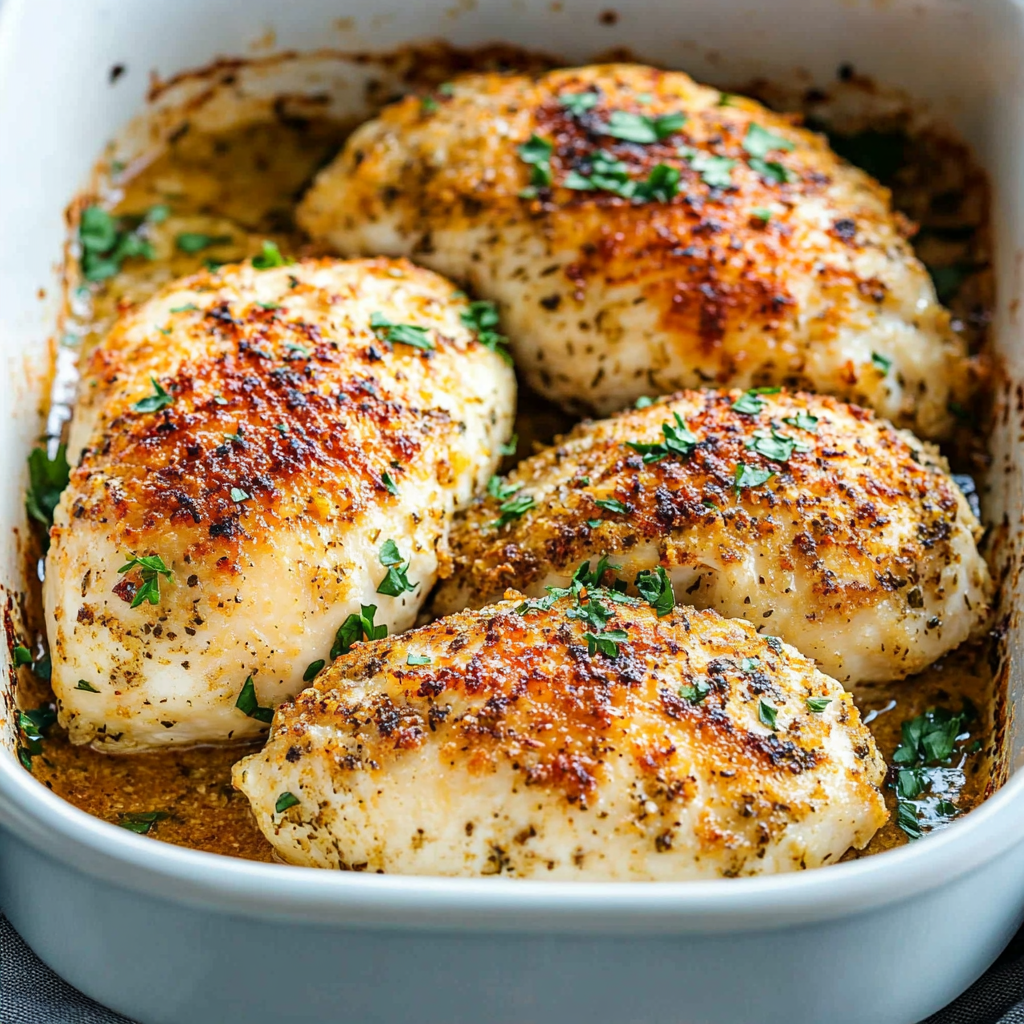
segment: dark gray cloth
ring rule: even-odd
[[[25,944],[4,917],[0,914],[0,1024],[133,1024],[127,1018],[106,1009],[81,994],[48,969]],[[924,1024],[1024,1024],[1024,929],[1022,929],[986,975],[947,1008],[927,1020]]]

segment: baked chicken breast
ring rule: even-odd
[[[273,248],[260,258],[176,281],[125,313],[86,364],[68,449],[81,455],[56,512],[47,559],[44,598],[59,714],[73,741],[112,750],[235,739],[265,731],[273,705],[298,692],[326,660],[358,638],[411,627],[444,555],[452,510],[469,499],[494,469],[511,424],[516,384],[506,360],[465,323],[472,309],[444,278],[400,260],[306,260],[290,266]]]
[[[926,437],[943,438],[952,428],[950,400],[962,400],[969,383],[965,349],[905,237],[910,227],[892,211],[889,190],[834,155],[824,138],[752,101],[697,84],[685,74],[626,64],[610,64],[527,75],[480,74],[461,77],[427,98],[406,97],[354,132],[336,160],[322,172],[298,209],[301,226],[342,253],[405,255],[461,281],[501,306],[519,368],[533,389],[576,410],[610,414],[643,395],[711,384],[725,386],[789,385],[853,400]]]
[[[441,614],[491,603],[509,586],[540,597],[548,586],[566,586],[582,561],[607,555],[615,567],[608,571],[635,589],[674,591],[676,600],[751,621],[761,633],[778,635],[843,683],[898,679],[920,670],[985,627],[991,586],[987,567],[976,546],[982,528],[948,472],[945,461],[934,449],[859,408],[809,393],[689,391],[608,420],[583,423],[549,449],[523,461],[505,479],[495,479],[452,530],[453,574],[439,588],[434,609]]]
[[[460,613],[397,637],[362,644],[336,662],[296,699],[278,707],[267,746],[234,766],[234,783],[248,798],[264,833],[284,860],[303,865],[408,874],[485,875],[588,880],[674,880],[791,871],[836,861],[851,846],[863,846],[887,817],[879,787],[885,769],[848,693],[793,649],[757,635],[752,625],[681,607],[661,615],[645,603],[624,604],[620,595],[580,584],[558,599],[521,603],[521,596],[479,611]]]

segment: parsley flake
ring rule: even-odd
[[[582,92],[580,93],[563,93],[558,96],[559,103],[570,112],[571,116],[578,117],[598,104],[601,96],[596,92]]]
[[[131,407],[136,411],[142,413],[149,413],[159,411],[173,404],[175,399],[159,384],[155,377],[151,377],[151,382],[154,390],[153,394],[145,397],[134,403]]]
[[[392,324],[381,312],[373,312],[370,318],[370,327],[374,334],[382,341],[392,344],[404,344],[425,351],[432,351],[435,347],[429,336],[428,328],[407,324]]]
[[[740,462],[736,467],[734,479],[734,486],[737,496],[743,488],[750,488],[757,487],[767,482],[775,473],[770,470],[749,466]]]
[[[230,490],[230,496],[232,501],[239,503],[250,500],[251,496],[247,492],[240,488],[236,487],[232,487]]]
[[[263,270],[290,265],[294,263],[293,259],[282,255],[279,248],[275,242],[268,240],[263,240],[261,246],[261,253],[252,257],[251,263],[254,269]]]
[[[317,659],[309,664],[303,674],[303,682],[311,682],[326,664],[325,659]]]
[[[671,613],[675,606],[675,599],[672,585],[664,568],[659,566],[654,570],[643,570],[636,576],[635,585],[639,593],[656,612],[659,617],[663,617]]]
[[[678,131],[687,122],[687,115],[683,113],[674,113],[655,117],[619,110],[611,111],[607,124],[598,129],[601,133],[624,141],[641,144],[649,144],[657,142]]]
[[[678,412],[674,412],[675,425],[668,422],[662,423],[663,442],[654,444],[635,442],[626,442],[626,446],[641,454],[645,464],[652,464],[673,455],[684,458],[689,456],[699,442],[698,438],[690,431]]]
[[[168,817],[167,812],[159,811],[151,811],[147,812],[125,812],[120,815],[119,826],[140,835],[145,835],[149,833],[155,823]]]
[[[763,226],[769,223],[773,215],[771,209],[762,207],[760,208],[755,208],[751,210],[751,218],[757,221]]]
[[[530,139],[518,146],[517,151],[519,158],[531,168],[529,187],[521,191],[520,195],[524,198],[532,198],[536,196],[538,189],[550,186],[553,178],[550,162],[554,144],[532,133]]]
[[[749,167],[771,183],[782,184],[792,181],[795,177],[791,171],[782,164],[776,161],[768,161],[752,156],[749,161]]]
[[[737,161],[733,159],[713,155],[689,146],[682,146],[677,149],[678,155],[688,160],[689,164],[701,177],[703,182],[713,188],[729,188],[732,184],[732,170]]]
[[[159,580],[161,576],[169,580],[173,577],[173,571],[167,567],[159,555],[133,556],[116,571],[121,575],[134,570],[139,570],[142,582],[131,603],[131,608],[135,608],[147,601],[152,605],[160,604],[160,591]]]
[[[590,632],[584,633],[584,638],[587,642],[588,652],[592,655],[599,652],[610,658],[618,657],[620,643],[628,640],[628,635],[624,630],[614,629],[597,634]]]
[[[285,791],[280,794],[275,804],[275,812],[281,814],[300,803],[299,799],[289,791]]]
[[[82,211],[79,226],[79,242],[82,250],[81,267],[83,275],[88,282],[100,282],[108,279],[120,272],[123,262],[130,258],[142,258],[152,260],[155,254],[151,243],[138,232],[146,222],[146,218],[118,218],[97,206],[89,206]]]
[[[695,704],[700,704],[711,691],[712,687],[708,681],[701,679],[697,679],[691,684],[681,686],[678,692],[681,697]]]
[[[330,653],[331,660],[349,652],[354,644],[363,640],[376,640],[386,638],[388,634],[387,624],[374,624],[374,618],[378,607],[374,605],[361,605],[359,614],[351,613],[338,629]]]
[[[17,668],[31,663],[33,659],[31,653],[28,648],[22,645],[16,645],[13,650],[12,655],[14,666]]]
[[[774,731],[777,731],[777,724],[776,724],[778,709],[763,699],[759,699],[758,712],[759,721]]]
[[[420,666],[427,665],[432,663],[432,659],[430,656],[413,654],[411,653],[407,656],[406,663],[410,666]]]
[[[811,433],[816,433],[817,426],[819,422],[819,418],[812,415],[805,411],[801,411],[793,416],[784,418],[783,422],[798,429]]]
[[[508,365],[512,365],[512,357],[507,346],[508,338],[496,330],[499,323],[499,315],[495,303],[488,300],[477,300],[470,303],[468,309],[461,312],[460,317],[462,324],[474,332],[479,343],[499,355]]]
[[[805,701],[808,710],[814,713],[822,713],[833,700],[829,697],[808,697]]]
[[[748,128],[742,143],[744,150],[754,158],[765,158],[772,151],[788,152],[794,150],[794,143],[783,137],[774,134],[758,124],[751,122]]]
[[[499,454],[505,457],[510,457],[516,454],[518,442],[518,434],[514,432],[507,442],[499,446]]]
[[[489,525],[495,528],[500,528],[513,521],[518,519],[536,504],[535,498],[531,495],[517,494],[502,501],[499,507],[499,518],[493,521]]]
[[[392,495],[398,495],[398,488],[395,482],[387,471],[383,471],[381,479],[386,490]]]
[[[760,396],[780,393],[781,388],[777,386],[771,387],[758,387],[749,389],[731,404],[731,410],[748,415],[756,415],[761,413],[766,405]]]
[[[271,707],[260,707],[256,694],[252,675],[249,675],[245,681],[236,701],[236,707],[249,717],[264,723],[272,722],[274,712]]]
[[[754,451],[768,459],[778,462],[783,463],[789,460],[795,451],[806,452],[812,447],[787,435],[781,434],[773,427],[768,431],[758,430],[745,443],[745,449]]]
[[[80,679],[77,683],[75,689],[81,691],[93,693],[99,693],[100,690],[84,679]]]
[[[397,597],[407,592],[414,592],[419,584],[410,582],[407,573],[411,563],[404,561],[394,540],[388,539],[381,547],[379,553],[379,562],[387,568],[387,573],[378,586],[376,592],[386,596]]]
[[[634,409],[641,410],[650,407],[656,400],[652,397],[644,395],[637,398],[634,404]]]
[[[25,503],[27,515],[47,529],[52,525],[54,512],[59,502],[61,494],[69,482],[70,467],[66,457],[66,446],[62,443],[57,446],[52,460],[46,448],[40,447],[33,449],[28,458],[29,486],[26,493]]]
[[[177,248],[182,252],[188,254],[195,254],[207,248],[226,244],[232,242],[232,235],[219,235],[215,236],[202,233],[186,232],[177,235],[175,241]]]
[[[890,357],[884,355],[876,352],[872,352],[871,357],[872,364],[881,372],[883,376],[887,375],[891,369],[893,361]]]

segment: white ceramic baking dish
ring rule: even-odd
[[[608,885],[362,876],[242,862],[167,846],[91,818],[54,797],[20,768],[11,750],[0,751],[0,905],[38,954],[81,990],[140,1021],[200,1024],[306,1022],[657,1022],[661,1024],[861,1024],[912,1024],[947,1002],[985,969],[1024,917],[1024,772],[1013,773],[1022,743],[1010,714],[1007,735],[1011,778],[986,804],[942,833],[891,853],[804,874],[729,881]],[[223,56],[322,48],[386,50],[404,42],[439,37],[465,46],[499,39],[584,61],[613,46],[725,85],[756,76],[827,84],[844,63],[923,102],[967,137],[993,178],[999,300],[994,333],[1001,366],[995,469],[985,498],[989,520],[1006,526],[999,552],[1009,609],[1016,606],[1024,459],[1017,456],[1021,409],[1012,390],[1024,372],[1018,315],[1024,257],[1024,8],[1011,0],[630,0],[613,16],[609,0],[378,0],[371,8],[354,0],[7,0],[0,9],[0,340],[3,362],[0,420],[0,579],[11,596],[23,589],[19,553],[25,456],[39,429],[39,397],[55,318],[56,274],[67,229],[62,214],[106,141],[143,110],[151,71],[165,77]],[[261,89],[339,89],[359,71],[329,55],[320,61],[274,64],[260,74]],[[1008,680],[1010,709],[1022,699],[1019,665]],[[1020,649],[1019,623],[1011,614],[1009,649]],[[128,68],[112,85],[108,71],[117,63]]]

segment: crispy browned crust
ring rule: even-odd
[[[592,402],[582,374],[598,391],[627,370],[618,366],[631,314],[618,304],[636,301],[653,312],[648,367],[627,363],[633,395],[702,384],[779,384],[824,391],[812,349],[830,344],[841,334],[893,318],[934,339],[936,380],[923,380],[908,354],[906,392],[898,399],[882,394],[879,371],[860,353],[844,352],[829,370],[829,391],[866,404],[892,403],[886,414],[930,436],[948,432],[951,421],[943,400],[916,411],[915,403],[926,390],[968,389],[964,351],[903,234],[907,227],[892,212],[889,190],[836,157],[823,136],[799,127],[797,118],[773,113],[753,101],[700,86],[684,74],[637,65],[611,64],[553,71],[538,76],[476,75],[457,79],[452,93],[434,93],[432,106],[412,96],[392,105],[356,134],[300,207],[300,218],[311,233],[355,252],[372,240],[476,284],[479,276],[512,309],[513,322],[537,321],[536,337],[512,340],[531,350],[527,372],[534,386],[575,406],[609,409],[606,396]],[[670,201],[636,203],[608,191],[565,188],[568,174],[587,169],[595,151],[605,151],[627,166],[631,180],[642,181],[661,163],[680,172],[679,191]],[[613,111],[651,116],[686,113],[686,123],[660,141],[641,145],[601,133]],[[516,147],[535,134],[551,144],[552,183],[530,200],[521,197],[532,172]],[[767,162],[784,167],[788,181],[764,172],[743,144],[750,125],[760,126],[793,146],[771,151]],[[700,168],[678,153],[681,145],[713,158],[733,161],[730,189],[711,186]],[[573,117],[558,97],[583,92],[598,94],[596,106]],[[544,323],[572,336],[548,338],[557,361],[540,352]],[[495,259],[507,281],[495,286]],[[574,354],[581,379],[572,379]],[[926,309],[918,300],[931,292]]]
[[[152,336],[141,346],[124,338],[139,328],[136,317],[123,318],[84,367],[94,406],[138,371],[134,364],[162,345],[180,347],[184,357],[156,381],[174,398],[171,407],[144,413],[115,398],[102,412],[100,424],[73,475],[71,519],[101,521],[116,529],[119,544],[129,550],[169,529],[188,538],[184,558],[218,558],[225,569],[235,562],[242,542],[266,542],[283,523],[296,519],[338,527],[359,517],[367,508],[392,501],[382,477],[386,471],[398,484],[410,466],[458,433],[460,425],[442,408],[421,407],[412,396],[436,363],[443,364],[475,342],[436,335],[436,353],[383,344],[365,324],[353,324],[351,338],[326,336],[315,322],[289,313],[290,298],[327,310],[346,300],[345,291],[308,282],[309,273],[336,261],[307,259],[287,272],[274,309],[242,290],[231,299],[215,297],[223,287],[233,288],[240,269],[228,266],[175,283],[174,290],[213,294],[212,304],[170,313],[166,322],[151,325]],[[364,261],[369,273],[384,275],[391,271],[425,274],[405,261]],[[140,398],[154,390],[145,378],[139,381]],[[251,496],[242,502],[232,499],[232,488]]]
[[[587,624],[569,616],[576,600],[564,597],[547,610],[520,610],[518,598],[482,611],[454,615],[399,637],[358,645],[298,697],[278,708],[267,749],[252,762],[286,763],[301,774],[305,757],[325,769],[336,794],[364,772],[386,784],[388,775],[411,751],[435,747],[438,771],[486,775],[510,767],[522,784],[584,809],[635,774],[635,788],[670,816],[674,801],[684,805],[715,787],[719,812],[708,817],[697,842],[708,851],[727,847],[726,825],[756,836],[755,847],[777,840],[785,828],[813,813],[827,792],[811,782],[794,789],[797,777],[838,772],[872,816],[884,812],[876,789],[882,770],[875,747],[848,695],[792,649],[765,641],[749,624],[682,607],[660,620],[648,606],[616,604],[608,626],[628,633],[615,656],[587,650]],[[838,762],[837,730],[849,730],[853,745],[851,763]],[[832,697],[828,715],[810,713],[804,701],[811,696]],[[759,708],[763,700],[778,709],[777,731],[764,727]],[[680,687],[709,686],[699,704],[681,695]],[[410,653],[431,656],[430,665],[409,667]]]
[[[642,410],[625,412],[609,420],[582,423],[548,450],[522,461],[503,483],[518,496],[535,496],[536,504],[510,523],[499,527],[501,498],[482,495],[457,523],[452,533],[453,569],[434,601],[440,612],[487,604],[510,586],[532,592],[553,573],[569,572],[596,553],[627,557],[635,548],[654,547],[650,565],[706,567],[711,574],[765,550],[759,583],[782,587],[796,575],[798,594],[775,593],[777,602],[799,601],[807,622],[845,624],[858,608],[884,604],[911,615],[933,600],[969,613],[950,599],[946,570],[963,562],[964,579],[977,574],[982,598],[969,608],[979,623],[984,620],[987,571],[973,544],[981,529],[940,459],[931,449],[860,408],[827,397],[788,392],[760,395],[761,411],[750,415],[733,409],[741,391],[682,392]],[[663,426],[676,424],[676,414],[698,440],[691,454],[648,463],[628,444],[664,442]],[[800,443],[785,463],[770,458],[747,445],[771,431]],[[774,474],[754,487],[736,487],[740,465]],[[814,432],[786,423],[801,414],[818,418]],[[597,501],[620,501],[626,512],[608,510]],[[778,624],[765,620],[761,625],[768,633]],[[799,646],[804,638],[783,636]]]

